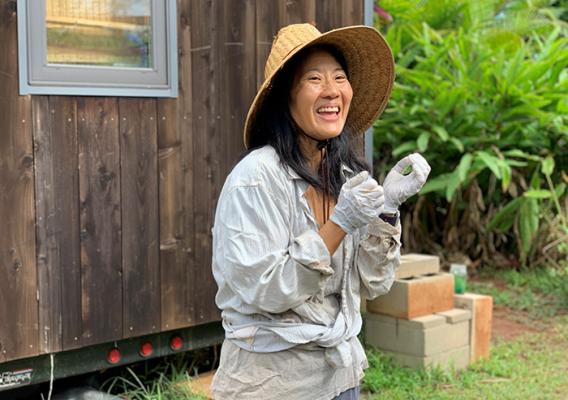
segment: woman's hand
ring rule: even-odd
[[[370,176],[367,171],[363,171],[343,184],[339,196],[335,209],[330,219],[347,233],[351,233],[357,229],[367,224],[377,217],[381,213],[384,202],[383,188]]]
[[[413,153],[399,161],[388,174],[383,184],[385,201],[384,202],[384,213],[396,213],[400,205],[410,197],[419,192],[426,181],[431,169],[424,157],[417,153]],[[412,166],[412,171],[407,175],[403,175],[403,171],[409,166]]]

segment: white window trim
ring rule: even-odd
[[[164,32],[160,34],[157,29],[153,29],[152,59],[154,60],[154,68],[129,68],[55,64],[45,65],[47,45],[45,25],[45,0],[18,0],[18,42],[20,94],[110,96],[149,97],[178,97],[177,32],[176,24],[177,18],[175,0],[151,0],[152,10],[152,26],[165,25]],[[30,2],[36,8],[30,13]],[[38,13],[42,23],[37,23]],[[39,39],[43,43],[36,43]]]

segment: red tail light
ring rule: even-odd
[[[114,364],[118,363],[121,359],[121,353],[119,349],[117,348],[112,348],[107,354],[107,360],[110,364]]]
[[[177,335],[175,336],[173,336],[170,341],[170,348],[175,351],[181,350],[183,346],[183,338]]]
[[[153,345],[149,342],[145,342],[140,346],[140,349],[139,353],[142,357],[146,357],[150,356],[153,352]]]

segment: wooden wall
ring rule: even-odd
[[[50,96],[18,96],[16,0],[0,0],[0,224],[0,361],[69,349],[218,320],[220,315],[214,303],[216,287],[211,274],[211,231],[216,200],[225,177],[242,151],[242,128],[248,107],[260,83],[273,36],[281,25],[298,22],[315,22],[321,31],[363,22],[363,0],[178,0],[179,94],[178,99]]]

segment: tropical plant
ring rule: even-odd
[[[568,53],[567,24],[560,19],[564,14],[563,2],[544,0],[441,0],[435,1],[383,0],[380,5],[393,16],[394,22],[386,28],[386,35],[396,57],[397,76],[392,98],[386,111],[376,124],[374,137],[376,168],[379,177],[402,155],[415,151],[423,153],[432,165],[432,173],[417,202],[409,204],[403,226],[405,242],[408,250],[436,252],[448,260],[457,257],[473,260],[473,267],[480,263],[511,266],[557,263],[568,256],[567,188],[568,178]]]

